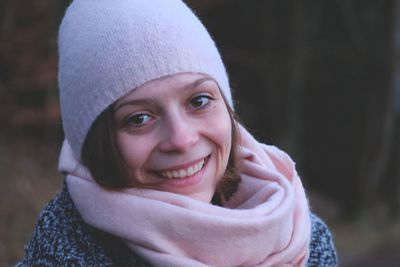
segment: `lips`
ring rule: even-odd
[[[173,179],[180,179],[192,176],[199,172],[204,166],[205,162],[205,158],[204,158],[199,161],[185,168],[170,170],[158,171],[157,174],[162,177],[164,178]]]

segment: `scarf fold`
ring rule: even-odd
[[[225,201],[221,207],[199,201],[183,195],[147,189],[130,188],[117,191],[108,191],[99,186],[90,175],[89,171],[74,158],[72,150],[67,141],[64,142],[60,157],[59,170],[67,175],[66,181],[73,201],[86,223],[118,237],[122,240],[136,253],[155,266],[188,266],[192,267],[219,266],[304,266],[308,257],[311,228],[308,205],[304,190],[295,169],[294,163],[285,153],[274,147],[258,143],[243,127],[239,126],[239,142],[236,154],[236,164],[242,179],[238,190],[229,201]]]

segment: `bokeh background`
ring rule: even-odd
[[[309,194],[311,206],[330,226],[334,234],[341,266],[399,266],[400,258],[400,29],[400,0],[375,1],[371,0],[187,0],[207,26],[219,47],[227,66],[236,99],[236,110],[248,128],[262,141],[279,146],[293,157]],[[37,215],[43,205],[60,190],[63,178],[57,171],[57,159],[63,137],[58,101],[57,80],[57,29],[66,7],[71,2],[66,0],[0,1],[0,266],[10,266],[23,256],[23,246],[31,235]]]

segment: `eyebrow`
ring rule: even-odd
[[[207,81],[212,81],[216,83],[216,82],[213,78],[206,76],[204,77],[199,79],[185,86],[185,90],[197,88],[196,87],[203,83]]]
[[[152,105],[156,104],[150,99],[135,99],[125,102],[121,103],[121,104],[114,107],[114,112],[118,111],[121,108],[127,105]],[[207,81],[216,81],[212,78],[207,76],[205,77],[203,77],[185,86],[183,90],[189,90],[193,89],[197,87],[203,83]]]

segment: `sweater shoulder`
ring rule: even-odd
[[[15,266],[95,266],[111,266],[112,262],[106,254],[103,248],[97,244],[90,233],[89,227],[84,223],[69,195],[65,184],[63,190],[43,208],[38,217],[34,231],[30,240],[25,247],[25,258]],[[101,265],[96,264],[101,262]]]
[[[311,236],[310,249],[310,253],[307,265],[309,267],[334,267],[338,266],[338,261],[335,247],[332,235],[328,227],[319,217],[314,214],[311,214],[312,232]]]

